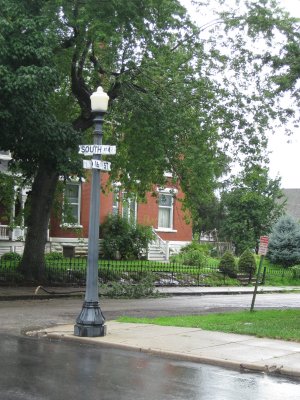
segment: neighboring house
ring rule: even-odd
[[[287,214],[294,218],[296,221],[300,221],[300,189],[294,188],[292,189],[282,189],[283,193],[287,200],[285,208],[286,214]]]
[[[114,185],[112,190],[100,194],[100,219],[99,224],[103,222],[107,215],[118,213],[132,222],[152,226],[156,239],[150,247],[148,255],[148,259],[167,260],[171,252],[176,252],[183,246],[191,242],[192,238],[192,226],[186,222],[182,206],[183,193],[178,185],[168,183],[167,177],[165,188],[154,186],[153,191],[156,195],[150,192],[146,194],[146,202],[138,203],[135,198],[122,191],[118,182]],[[59,218],[53,213],[50,223],[46,251],[58,251],[69,257],[87,255],[89,215],[91,183],[87,180],[81,181],[76,180],[67,182],[63,196],[68,208],[68,216],[72,215],[72,224],[64,220],[64,215]],[[23,250],[25,230],[18,227],[11,229],[9,224],[1,224],[1,205],[0,207],[0,255],[8,251],[16,251],[20,254]],[[12,211],[12,221],[17,208],[23,210],[28,190],[16,188],[16,205]],[[102,186],[104,187],[108,179],[108,173],[101,173]]]
[[[10,215],[10,219],[9,220],[6,214],[4,217],[3,209],[3,205],[0,204],[0,255],[5,252],[13,250],[14,251],[22,252],[23,245],[17,243],[20,239],[24,239],[25,232],[23,227],[19,225],[19,226],[13,223],[18,215],[20,215],[24,207],[25,202],[27,197],[27,192],[28,188],[22,188],[18,186],[14,186],[14,205],[12,208]],[[8,169],[8,162],[12,159],[11,155],[9,151],[0,151],[0,173],[9,174]],[[8,241],[14,242],[13,244],[9,244]],[[18,218],[22,220],[22,218]]]

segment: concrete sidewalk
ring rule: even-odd
[[[255,372],[270,374],[278,374],[300,379],[300,343],[277,340],[256,338],[251,336],[208,331],[195,328],[166,327],[144,324],[121,323],[114,321],[107,321],[107,333],[106,337],[88,338],[77,337],[73,335],[74,325],[63,325],[49,328],[39,331],[27,332],[31,336],[46,337],[50,339],[65,340],[96,346],[103,346],[144,352],[165,357],[194,362],[221,366],[242,371]]]
[[[0,300],[27,300],[66,297],[83,297],[85,292],[85,287],[44,287],[38,286],[36,287],[0,287]],[[160,287],[156,288],[159,293],[171,296],[188,296],[217,295],[253,294],[254,286],[246,287],[188,287],[174,286],[172,287]],[[300,287],[294,286],[279,287],[259,286],[258,289],[258,293],[275,293],[296,291],[300,291]]]

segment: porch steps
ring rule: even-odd
[[[148,254],[147,258],[148,260],[157,261],[166,261],[166,256],[162,249],[156,244],[155,243],[151,243],[148,248]]]

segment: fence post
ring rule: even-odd
[[[169,241],[166,241],[165,246],[166,261],[169,261]]]
[[[200,263],[198,266],[198,286],[200,286]]]
[[[266,270],[266,266],[264,266],[262,279],[261,284],[264,285],[265,284]]]
[[[175,266],[175,262],[173,262],[172,272],[171,277],[171,284],[175,283],[174,282],[174,274]]]

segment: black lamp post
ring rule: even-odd
[[[99,302],[98,273],[99,236],[100,197],[100,169],[92,168],[92,178],[90,204],[88,244],[88,260],[86,282],[86,289],[85,298],[82,309],[76,320],[74,331],[74,336],[88,337],[105,336],[106,332],[105,319],[100,308]],[[103,131],[102,133],[103,117],[107,110],[109,97],[103,90],[102,87],[98,87],[97,91],[91,95],[91,109],[95,116],[94,119],[95,126],[94,135],[94,145],[102,145]],[[101,154],[93,154],[93,160],[101,160]]]

